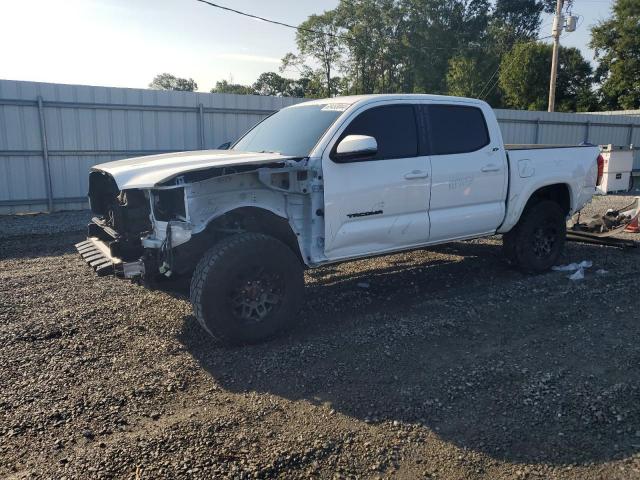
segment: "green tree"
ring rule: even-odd
[[[548,99],[549,76],[551,61],[552,45],[538,42],[517,43],[512,50],[503,57],[500,67],[499,83],[504,95],[506,104],[514,108],[530,110],[545,110]],[[592,70],[588,61],[584,59],[578,49],[561,47],[559,54],[558,75],[556,89],[556,105],[558,111],[584,111],[593,108],[594,95],[591,89],[592,81]]]
[[[474,57],[480,69],[478,73],[483,79],[483,92],[481,96],[495,108],[506,106],[497,76],[503,58],[518,42],[528,42],[534,40],[540,35],[541,17],[542,12],[553,12],[556,5],[556,0],[496,0],[491,15],[481,49]],[[564,4],[569,5],[570,1]]]
[[[247,95],[256,94],[252,87],[253,86],[249,86],[240,84],[232,83],[232,81],[222,80],[216,82],[215,86],[209,91],[212,93],[221,93],[240,94]]]
[[[478,54],[468,55],[457,55],[449,60],[447,75],[447,91],[449,95],[477,98],[480,98],[485,100],[495,107],[501,106],[502,102],[500,90],[493,88],[498,79],[491,76],[495,71],[495,63],[486,60],[483,56],[483,51]]]
[[[298,52],[286,54],[279,72],[295,68],[299,75],[299,85],[303,86],[305,96],[314,97],[338,93],[371,93],[406,92],[451,93],[459,95],[481,96],[495,106],[503,105],[503,95],[497,80],[497,73],[503,58],[517,42],[534,40],[539,33],[541,13],[552,11],[556,0],[340,0],[337,7],[320,15],[314,15],[301,25],[302,29],[297,36]]]
[[[282,63],[279,69],[282,72],[292,70],[296,71],[299,78],[291,83],[292,92],[291,96],[315,98],[322,98],[327,96],[327,87],[325,73],[320,69],[314,69],[305,63],[305,59],[292,53],[288,53],[282,58]],[[342,84],[336,80],[336,77],[332,77],[331,82],[330,89],[333,93],[338,94],[342,93]]]
[[[449,81],[453,81],[454,73],[448,78],[449,63],[453,56],[459,58],[453,62],[459,72],[462,67],[469,69],[474,62],[473,58],[479,53],[485,43],[487,27],[490,17],[490,4],[488,0],[452,0],[444,2],[436,0],[402,0],[406,23],[404,30],[407,55],[405,70],[406,90],[418,92],[439,93],[447,93]],[[463,57],[470,60],[460,62]]]
[[[404,36],[406,20],[401,2],[392,0],[341,0],[336,10],[339,24],[344,32],[344,41],[348,56],[342,63],[342,68],[347,78],[343,80],[343,84],[350,93],[381,93],[403,91],[404,83],[403,77],[407,54],[407,47]]]
[[[274,72],[263,72],[252,86],[253,91],[260,95],[283,96],[290,96],[290,88],[291,80],[284,77]]]
[[[148,87],[152,89],[162,90],[185,91],[192,92],[198,89],[197,84],[192,78],[187,79],[178,77],[168,73],[161,73],[163,74],[156,75]]]
[[[300,26],[304,28],[297,36],[298,53],[285,56],[280,72],[294,66],[310,88],[305,91],[306,96],[317,96],[315,85],[322,74],[326,91],[320,95],[334,94],[337,88],[346,93],[425,92],[432,93],[451,93],[477,96],[485,89],[490,92],[486,99],[496,106],[502,103],[502,95],[499,88],[493,88],[497,70],[504,55],[519,41],[535,39],[539,31],[541,12],[553,10],[554,0],[341,0],[337,7],[318,16],[312,16]],[[334,78],[333,71],[341,72],[341,78]],[[314,33],[323,30],[327,35]]]
[[[296,41],[299,53],[302,58],[310,58],[317,62],[320,66],[324,79],[326,91],[326,96],[331,97],[335,92],[332,88],[332,74],[338,61],[340,60],[342,53],[342,45],[339,34],[339,27],[336,21],[336,11],[327,11],[320,15],[310,15],[307,20],[302,23],[296,35]]]
[[[536,38],[539,32],[541,21],[541,13],[544,11],[550,12],[554,11],[556,4],[556,0],[539,1],[541,0],[497,0],[494,9],[492,17],[494,23],[499,24],[506,34],[505,40],[510,41],[510,44],[506,45],[509,48],[517,41]]]
[[[590,45],[595,51],[595,55],[599,62],[596,72],[596,79],[601,84],[600,93],[603,106],[610,109],[640,109],[640,2],[636,0],[617,0],[614,4],[612,18],[601,22],[591,30],[592,37]]]
[[[263,72],[252,86],[252,88],[256,94],[261,95],[305,97],[305,92],[306,82],[302,79],[293,79],[284,77],[274,72]]]

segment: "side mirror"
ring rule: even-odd
[[[222,144],[216,149],[221,150],[227,150],[231,146],[231,142],[226,142]]]
[[[375,156],[377,152],[377,142],[374,137],[362,135],[348,135],[339,142],[334,155],[335,160],[345,162],[359,160],[363,160]]]

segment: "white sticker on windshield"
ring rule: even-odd
[[[321,110],[324,111],[338,111],[342,112],[346,110],[350,105],[351,104],[341,103],[329,103],[324,106]]]

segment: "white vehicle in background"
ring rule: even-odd
[[[367,95],[309,101],[280,110],[253,127],[229,149],[165,154],[117,161],[96,166],[91,170],[89,198],[95,216],[89,227],[88,240],[77,245],[80,252],[99,274],[111,273],[128,278],[191,275],[191,298],[196,318],[210,334],[227,343],[259,342],[294,322],[303,298],[303,270],[321,265],[503,233],[506,257],[527,272],[543,272],[557,261],[565,241],[566,219],[589,202],[595,190],[599,149],[593,146],[557,147],[505,146],[493,110],[481,100],[430,95]]]

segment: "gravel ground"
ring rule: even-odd
[[[68,211],[66,212],[58,212],[50,214],[28,214],[20,215],[0,216],[0,239],[18,236],[23,236],[49,234],[72,232],[83,230],[91,219],[91,215],[89,211]]]
[[[498,237],[332,266],[307,272],[307,302],[296,329],[268,343],[243,348],[222,348],[209,339],[195,323],[183,286],[169,284],[155,292],[116,278],[97,278],[76,254],[72,245],[82,239],[82,213],[0,218],[0,368],[0,477],[9,478],[378,478],[505,479],[510,478],[625,479],[640,478],[640,303],[637,286],[640,251],[570,243],[562,262],[593,260],[584,281],[573,282],[560,272],[528,277],[509,268],[503,261]],[[626,203],[627,197],[596,198],[594,210]]]

